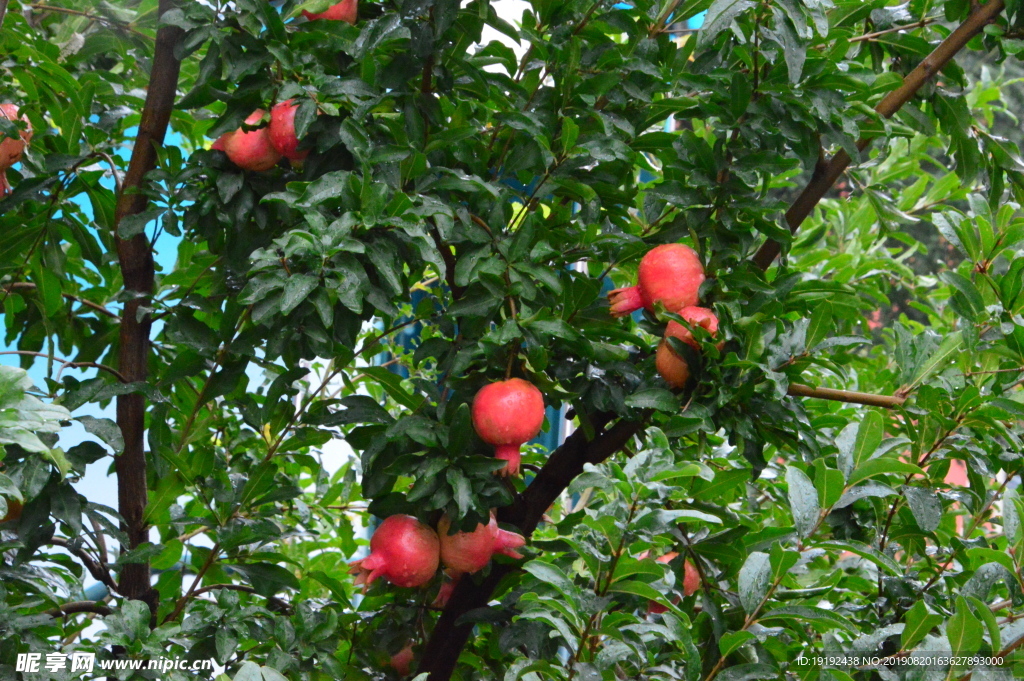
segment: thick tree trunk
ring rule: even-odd
[[[140,213],[146,208],[148,198],[138,190],[143,186],[145,175],[156,167],[156,146],[163,143],[175,97],[181,62],[175,55],[175,47],[183,35],[182,29],[165,25],[158,30],[150,82],[135,144],[116,208],[115,231],[123,218]],[[147,380],[151,324],[150,315],[139,315],[140,307],[147,304],[154,287],[154,266],[152,249],[144,233],[125,241],[114,234],[125,290],[135,296],[125,304],[121,317],[118,368],[127,382],[143,382]],[[118,485],[118,506],[129,542],[125,550],[134,549],[148,541],[148,527],[143,519],[148,499],[147,470],[144,434],[145,430],[145,400],[139,392],[117,397],[117,419],[124,441],[124,450],[115,460]],[[155,592],[151,587],[149,562],[124,565],[120,576],[119,591],[126,598],[146,601],[155,614],[157,605]],[[159,0],[159,12],[161,16],[176,5],[175,0]]]

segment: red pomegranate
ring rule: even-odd
[[[428,526],[409,515],[393,515],[384,520],[374,533],[370,542],[371,554],[365,558],[352,563],[349,572],[358,575],[354,583],[370,585],[380,576],[399,587],[418,587],[429,581],[437,571],[439,563],[440,545],[437,534]]]
[[[516,533],[503,530],[498,527],[496,519],[492,516],[488,525],[478,524],[474,531],[449,534],[450,520],[446,513],[440,520],[438,526],[438,536],[441,544],[440,553],[442,562],[452,571],[460,573],[473,573],[479,571],[488,564],[494,554],[500,554],[519,559],[524,557],[514,550],[526,544],[524,537]]]
[[[12,190],[6,178],[6,170],[21,161],[24,150],[32,138],[32,128],[27,116],[21,115],[21,120],[25,122],[27,127],[20,131],[20,139],[7,137],[0,134],[0,170],[0,196],[7,196]],[[0,106],[0,115],[8,120],[13,121],[18,119],[19,109],[17,105],[3,102]]]
[[[625,316],[641,308],[654,312],[654,304],[659,301],[670,311],[697,304],[699,289],[705,278],[703,267],[697,254],[687,246],[680,244],[665,244],[651,249],[643,258],[639,266],[637,285],[614,290],[608,293],[611,314],[615,317]]]
[[[225,145],[231,134],[233,134],[232,132],[228,132],[223,134],[213,142],[210,148],[212,150],[218,150],[224,152],[226,151]]]
[[[402,650],[391,656],[389,664],[400,676],[405,677],[410,675],[411,671],[411,667],[414,660],[413,644],[410,640]]]
[[[675,388],[683,388],[689,379],[690,373],[689,366],[685,359],[676,354],[666,340],[662,340],[658,348],[656,356],[656,367],[659,373],[668,384]],[[718,320],[714,313],[705,308],[692,306],[683,308],[677,313],[693,326],[699,326],[705,329],[713,336],[717,335],[718,325]],[[689,329],[674,321],[670,321],[666,327],[665,339],[674,337],[699,350],[700,346]],[[724,347],[720,342],[719,347]]]
[[[684,597],[688,597],[697,591],[700,586],[700,576],[695,566],[688,559],[684,561],[683,591]],[[648,606],[648,613],[653,614],[660,614],[668,611],[667,607],[655,601],[649,601]],[[663,563],[669,563],[680,554],[676,552],[671,552],[658,558],[656,562]],[[678,603],[680,599],[677,597],[673,599],[673,603]]]
[[[355,25],[357,18],[357,0],[342,0],[342,1],[330,7],[324,12],[314,14],[303,9],[303,16],[309,21],[321,19],[343,21]]]
[[[520,447],[539,433],[544,421],[544,405],[542,393],[532,384],[522,379],[513,378],[487,385],[476,394],[472,407],[472,417],[475,430],[484,441],[496,447],[495,457],[508,462],[505,468],[499,472],[503,475],[518,475],[520,464]]]
[[[233,163],[243,169],[257,172],[268,170],[274,166],[280,160],[281,154],[272,146],[267,127],[263,127],[252,131],[246,131],[241,128],[227,135],[224,144],[224,150]],[[246,125],[257,125],[267,112],[259,108],[251,114],[245,121]]]
[[[276,150],[287,159],[294,161],[302,161],[308,156],[309,150],[298,151],[299,140],[296,135],[294,121],[298,106],[292,98],[275,105],[271,111],[271,118],[268,130],[271,143]]]

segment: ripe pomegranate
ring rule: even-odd
[[[249,131],[245,131],[241,128],[227,135],[224,144],[224,150],[233,163],[243,169],[253,171],[265,171],[273,167],[280,160],[281,154],[272,146],[267,127]],[[266,113],[263,109],[257,109],[245,121],[246,125],[256,125]]]
[[[271,144],[282,155],[292,161],[302,161],[308,156],[309,150],[298,151],[299,140],[296,135],[294,121],[298,106],[292,98],[275,105],[271,111],[271,118],[268,130]]]
[[[489,563],[493,555],[498,553],[518,559],[524,557],[514,550],[525,545],[525,538],[518,534],[500,529],[493,514],[487,526],[479,523],[474,531],[449,534],[451,523],[446,513],[438,523],[438,534],[441,546],[440,550],[441,560],[450,570],[460,573],[473,573],[479,571]]]
[[[403,649],[391,656],[389,664],[401,677],[409,676],[411,672],[411,666],[414,659],[413,646],[413,642],[409,641]]]
[[[234,133],[229,132],[223,134],[213,142],[210,148],[212,150],[218,150],[223,152],[227,152],[225,146],[227,139]]]
[[[330,7],[324,12],[315,14],[303,9],[303,15],[306,19],[311,21],[321,19],[334,20],[343,21],[353,25],[356,23],[357,15],[357,0],[342,0],[342,1]]]
[[[654,304],[659,301],[670,311],[697,304],[699,289],[705,278],[703,267],[697,254],[687,246],[680,244],[665,244],[651,249],[643,258],[639,266],[637,285],[614,290],[608,293],[611,316],[622,317],[642,308],[654,313]]]
[[[668,384],[675,388],[683,388],[689,379],[690,372],[688,363],[673,350],[666,340],[662,340],[658,348],[656,356],[656,367],[659,373]],[[705,308],[691,306],[682,308],[678,313],[682,318],[694,326],[699,326],[707,330],[711,335],[717,335],[718,325],[718,320],[714,313]],[[700,346],[689,329],[674,321],[670,321],[666,327],[665,339],[674,337],[699,350]],[[724,347],[721,342],[718,347]]]
[[[517,475],[520,467],[520,447],[539,433],[544,420],[544,408],[543,395],[534,385],[522,379],[514,378],[487,385],[476,394],[472,407],[472,417],[475,430],[484,441],[496,447],[495,457],[509,462],[499,473],[503,475]]]
[[[688,597],[697,591],[700,587],[701,582],[699,573],[694,565],[687,558],[684,563],[683,592],[684,596]],[[648,606],[648,614],[660,614],[668,611],[667,607],[655,601],[649,601]],[[668,563],[679,555],[677,552],[671,552],[658,558],[656,562],[663,563]],[[673,603],[679,603],[679,597],[673,598]]]
[[[354,583],[370,585],[380,576],[399,587],[418,587],[429,581],[438,570],[440,551],[439,539],[433,529],[411,516],[398,514],[384,520],[372,536],[370,543],[371,553],[366,558],[352,562],[349,573],[358,575]]]
[[[11,193],[12,189],[6,178],[6,170],[21,161],[24,150],[32,138],[32,128],[27,116],[22,115],[20,119],[26,123],[27,127],[20,131],[20,139],[13,138],[0,135],[0,175],[0,196],[5,196]],[[17,105],[3,102],[0,106],[0,114],[9,121],[17,120],[19,109]]]

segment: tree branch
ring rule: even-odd
[[[85,306],[95,310],[105,316],[115,319],[119,319],[118,315],[100,304],[69,293],[62,293],[63,297],[80,303]],[[37,284],[30,282],[15,282],[1,287],[5,292],[9,292],[21,289],[26,290],[36,290]]]
[[[93,577],[98,581],[104,584],[112,593],[120,593],[117,584],[109,572],[101,567],[98,563],[81,548],[73,547],[66,539],[59,537],[52,537],[48,543],[54,546],[58,546],[74,556],[82,563]]]
[[[157,32],[152,71],[136,139],[121,193],[117,197],[114,226],[119,263],[125,288],[136,296],[124,304],[120,326],[119,369],[130,382],[146,381],[148,373],[147,363],[150,345],[151,317],[147,314],[140,315],[140,307],[147,303],[154,288],[154,264],[152,251],[144,232],[126,240],[116,236],[121,219],[145,211],[148,200],[142,190],[146,174],[156,167],[157,147],[163,144],[175,98],[181,63],[174,50],[184,33],[180,27],[162,24]],[[145,400],[141,393],[132,393],[117,397],[117,421],[125,442],[124,452],[115,458],[119,509],[128,538],[127,551],[148,542],[148,529],[144,517],[148,496],[145,445]],[[157,595],[150,583],[149,562],[125,564],[121,572],[121,592],[126,598],[145,601],[155,614],[157,607]],[[177,6],[176,0],[159,0],[158,12],[159,17]]]
[[[198,589],[192,594],[193,598],[215,590],[228,590],[235,591],[257,595],[261,595],[251,586],[236,584],[212,584]],[[268,605],[272,606],[276,611],[290,613],[292,610],[290,604],[283,600],[274,596],[267,597]]]
[[[90,19],[90,21],[96,21],[132,34],[150,41],[151,37],[137,30],[128,24],[121,22],[99,15],[79,10],[54,6],[43,4],[28,4],[30,8],[40,11],[48,11],[83,17]],[[3,3],[6,7],[7,1],[3,0]]]
[[[895,408],[902,405],[906,401],[906,397],[892,396],[824,388],[817,388],[797,383],[790,383],[787,393],[792,396],[810,397],[855,404],[888,408]]]
[[[77,613],[91,613],[103,616],[111,614],[111,609],[102,603],[94,601],[76,601],[61,605],[44,613],[56,618]]]
[[[940,71],[959,51],[1004,9],[1004,0],[991,0],[986,4],[980,6],[926,58],[908,75],[901,86],[884,97],[874,110],[887,120],[900,110],[931,77]],[[795,233],[803,222],[851,163],[851,159],[845,150],[841,150],[826,164],[816,168],[811,180],[784,215],[791,232]],[[752,258],[753,264],[766,271],[781,251],[781,245],[773,240],[767,240]],[[863,151],[874,138],[865,137],[857,141],[857,149]]]
[[[0,0],[0,28],[2,28],[3,21],[7,12],[8,5],[10,0]]]
[[[122,374],[111,367],[99,363],[91,362],[76,362],[68,360],[60,360],[46,353],[34,351],[2,351],[0,355],[14,355],[33,356],[51,359],[61,362],[61,368],[58,372],[57,380],[59,380],[59,374],[64,368],[69,366],[73,368],[96,368],[110,373],[116,377],[123,383],[127,382]]]
[[[569,436],[561,446],[553,452],[546,463],[524,492],[509,506],[498,510],[499,521],[515,524],[524,536],[529,537],[538,525],[543,515],[574,478],[583,472],[585,463],[598,464],[622,448],[644,426],[641,422],[619,421],[608,430],[603,430],[617,416],[609,411],[592,415],[591,420],[596,435],[592,441],[587,439],[584,429],[579,429]],[[494,590],[503,577],[517,569],[514,565],[493,564],[489,575],[478,585],[469,576],[459,580],[426,645],[418,672],[430,674],[429,681],[445,681],[450,678],[462,650],[473,628],[473,623],[458,623],[459,619],[469,611],[486,606]]]

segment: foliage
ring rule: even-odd
[[[158,20],[157,2],[68,0],[46,9],[11,0],[0,36],[3,101],[19,102],[36,134],[0,208],[0,282],[7,342],[24,368],[46,366],[38,395],[14,368],[0,372],[0,511],[24,499],[22,516],[0,525],[0,674],[11,679],[19,652],[89,651],[108,657],[214,659],[234,679],[396,678],[387,660],[412,640],[418,666],[446,679],[428,641],[451,635],[456,615],[475,626],[453,675],[461,679],[861,679],[911,675],[797,661],[825,654],[1011,654],[1024,640],[1020,474],[1024,407],[1024,172],[1016,140],[1002,137],[1020,86],[997,69],[1022,51],[1019,2],[968,44],[985,71],[949,63],[889,120],[871,109],[973,10],[966,0],[665,1],[532,0],[519,27],[500,19],[489,0],[387,0],[360,4],[358,24],[302,20],[298,1],[178,2]],[[445,576],[418,591],[377,583],[363,596],[347,572],[375,518],[406,512],[434,525],[444,512],[468,530],[494,510],[531,537],[525,562],[500,557],[484,575],[465,576],[445,611],[432,604]],[[701,301],[719,316],[721,351],[704,333],[697,381],[681,394],[669,391],[654,370],[654,349],[672,312],[614,320],[601,293],[633,282],[640,255],[669,241],[690,244],[707,265]],[[577,432],[557,456],[535,444],[524,455],[531,472],[506,484],[471,425],[469,406],[479,387],[512,375],[531,380]],[[169,142],[143,185],[145,212],[118,212],[118,196],[142,115],[160,29],[182,61]],[[312,153],[302,166],[242,173],[210,141],[287,97],[299,103],[296,126]],[[825,157],[843,149],[858,161],[792,237],[782,215]],[[145,477],[144,517],[132,521],[131,500],[90,499],[79,480],[89,464]],[[891,396],[891,409],[792,395],[793,383]],[[152,291],[134,286],[128,243],[143,243],[159,264]],[[129,469],[131,404],[144,399],[145,469]],[[138,381],[124,374],[139,320],[153,319]],[[765,274],[749,258],[767,238],[782,242],[785,257]],[[153,571],[153,593],[120,594],[130,565]],[[105,600],[58,617],[94,581],[112,589]],[[51,435],[73,416],[88,435],[63,451]],[[706,10],[704,29],[677,37],[665,22]],[[532,508],[532,480],[559,482],[552,507]],[[683,560],[698,567],[704,588],[682,598]],[[483,35],[486,28],[523,44],[523,55]],[[624,447],[599,448],[629,427]],[[858,138],[879,138],[860,155]]]

